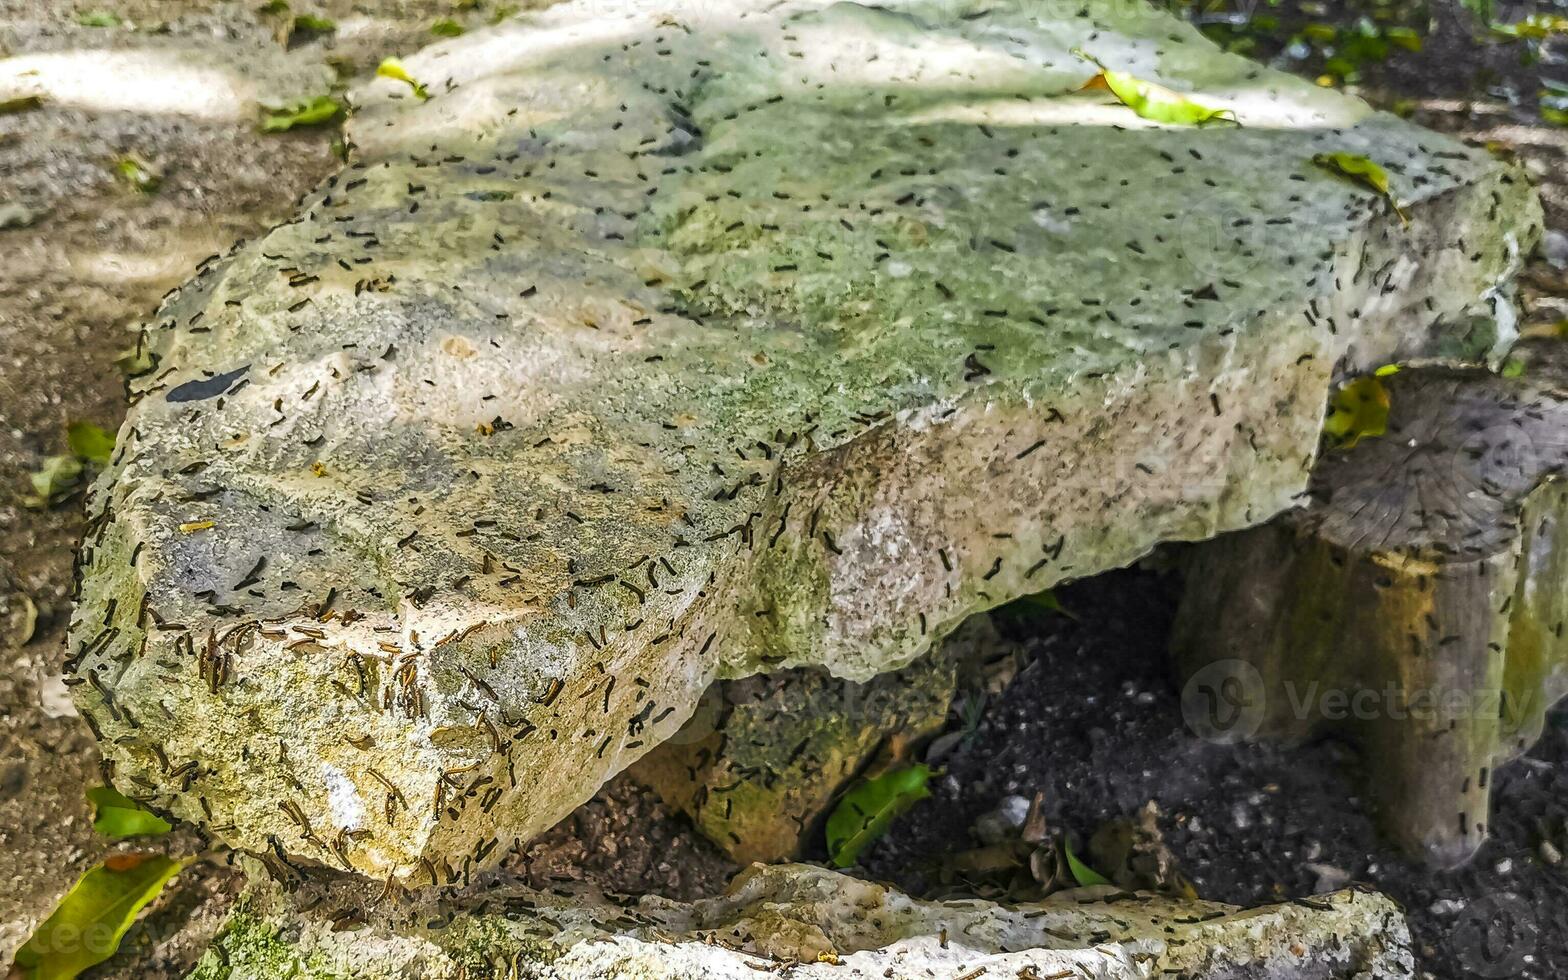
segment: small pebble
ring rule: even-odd
[[[1543,862],[1549,865],[1558,865],[1562,860],[1562,854],[1559,850],[1552,842],[1543,840],[1540,844],[1539,849],[1539,856]]]
[[[1550,230],[1545,233],[1542,243],[1542,252],[1548,263],[1558,269],[1568,269],[1568,235],[1560,231]]]

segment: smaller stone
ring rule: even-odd
[[[1457,914],[1466,908],[1466,904],[1463,900],[1451,899],[1441,899],[1431,904],[1429,910],[1433,916],[1445,917]]]
[[[1548,230],[1545,234],[1542,244],[1542,253],[1547,262],[1557,269],[1568,269],[1568,234],[1557,230]]]
[[[39,217],[40,213],[19,202],[8,202],[0,205],[0,230],[25,227],[31,224]]]
[[[1022,796],[1010,795],[1003,798],[996,808],[981,815],[974,824],[974,832],[981,842],[988,845],[997,844],[1015,836],[1017,831],[1023,827],[1029,813],[1029,801]]]
[[[1538,850],[1539,856],[1544,863],[1555,866],[1562,861],[1563,856],[1560,850],[1550,841],[1543,840],[1540,844]]]
[[[1352,878],[1350,872],[1336,866],[1322,863],[1311,862],[1304,866],[1318,876],[1314,888],[1314,893],[1322,893],[1336,891],[1347,886]]]

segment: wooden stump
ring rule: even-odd
[[[1187,584],[1173,639],[1189,723],[1220,738],[1262,736],[1302,739],[1325,732],[1348,737],[1364,750],[1369,795],[1387,832],[1406,850],[1434,865],[1451,866],[1467,860],[1486,837],[1490,775],[1497,765],[1525,751],[1540,736],[1547,708],[1568,690],[1568,527],[1568,484],[1559,481],[1568,460],[1568,360],[1557,346],[1521,347],[1522,375],[1508,378],[1477,369],[1409,369],[1385,379],[1391,403],[1387,434],[1326,455],[1315,470],[1308,505],[1262,527],[1238,532],[1192,548],[1182,557]]]

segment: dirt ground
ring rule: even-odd
[[[1027,664],[1012,685],[988,707],[974,734],[949,757],[931,798],[917,805],[868,858],[865,873],[920,892],[944,885],[943,856],[976,845],[971,827],[1004,797],[1043,791],[1048,824],[1085,838],[1107,821],[1132,815],[1152,799],[1160,806],[1164,839],[1202,897],[1246,906],[1297,898],[1361,881],[1390,895],[1405,907],[1425,975],[1440,980],[1502,977],[1547,980],[1568,976],[1568,868],[1543,859],[1543,841],[1568,854],[1568,709],[1554,715],[1543,740],[1528,757],[1499,770],[1494,783],[1492,837],[1469,866],[1437,875],[1411,864],[1381,842],[1358,789],[1359,763],[1353,751],[1329,741],[1292,749],[1266,744],[1227,746],[1206,741],[1187,729],[1167,653],[1167,634],[1180,583],[1156,574],[1126,570],[1059,589],[1060,602],[1076,619],[1014,605],[995,616],[1006,637],[1025,646]]]
[[[104,76],[101,93],[0,117],[0,659],[0,964],[79,875],[105,854],[81,791],[99,781],[93,744],[57,677],[70,605],[72,555],[82,527],[77,498],[41,511],[22,506],[28,474],[65,447],[65,427],[86,420],[113,431],[123,417],[123,375],[115,359],[134,342],[134,328],[199,261],[286,218],[298,197],[337,165],[332,128],[262,136],[255,127],[254,76],[289,80],[320,71],[342,83],[386,55],[420,47],[440,16],[483,24],[497,4],[464,10],[437,0],[295,3],[295,9],[338,19],[338,35],[294,37],[255,0],[0,0],[0,86],[8,61],[49,53],[100,66],[116,51],[230,53],[236,79],[228,101],[157,93],[137,105],[120,77]],[[1568,977],[1568,872],[1540,860],[1542,839],[1563,841],[1568,782],[1568,721],[1560,716],[1532,757],[1498,774],[1496,838],[1470,868],[1429,877],[1381,849],[1353,790],[1354,757],[1330,744],[1285,753],[1268,746],[1220,749],[1184,733],[1162,646],[1172,585],[1149,575],[1128,572],[1063,592],[1080,621],[1031,615],[1006,618],[1012,638],[1033,650],[1033,664],[987,712],[973,738],[952,756],[935,798],[914,810],[870,856],[867,873],[922,888],[937,855],[969,844],[969,824],[1003,795],[1046,790],[1054,820],[1085,829],[1156,799],[1166,808],[1168,839],[1204,896],[1247,904],[1307,893],[1340,880],[1366,880],[1405,901],[1431,977]],[[1568,130],[1545,124],[1538,113],[1541,77],[1566,81],[1562,41],[1526,63],[1518,43],[1474,45],[1470,15],[1448,6],[1404,9],[1286,0],[1258,7],[1281,25],[1251,33],[1253,55],[1314,77],[1328,58],[1288,41],[1309,24],[1354,25],[1371,10],[1430,32],[1419,53],[1400,48],[1359,70],[1361,94],[1424,123],[1516,154],[1542,185],[1550,228],[1568,231]],[[733,869],[713,848],[625,780],[617,780],[571,818],[513,858],[510,870],[541,885],[585,878],[613,891],[690,896],[719,889]],[[183,975],[239,887],[222,860],[197,865],[128,938],[122,954],[91,975],[154,978]],[[1525,277],[1526,324],[1543,330],[1568,316],[1568,272],[1539,259]],[[163,176],[156,194],[140,194],[115,174],[114,164],[131,153]],[[1502,938],[1481,928],[1509,913],[1521,929]],[[112,11],[119,24],[92,28],[80,22],[87,11]],[[269,74],[252,64],[261,50],[287,56]],[[186,852],[199,845],[187,834],[162,843]],[[1236,7],[1197,13],[1211,25]]]
[[[198,262],[289,217],[298,198],[338,165],[332,127],[261,135],[253,94],[372,68],[380,55],[427,44],[429,22],[451,10],[438,2],[377,4],[374,17],[356,15],[350,2],[315,3],[308,8],[358,25],[350,37],[299,44],[283,59],[279,18],[259,13],[260,4],[162,0],[74,3],[63,0],[0,0],[0,99],[36,88],[46,93],[37,109],[0,114],[0,622],[0,963],[9,963],[11,953],[77,877],[104,855],[83,790],[101,782],[93,739],[68,702],[58,675],[69,614],[73,558],[82,527],[79,497],[40,511],[23,506],[29,475],[48,456],[65,452],[67,425],[87,421],[114,432],[124,415],[124,375],[115,360],[135,342],[136,330],[166,291],[189,277]],[[201,909],[212,923],[233,888],[219,868],[202,865],[182,876],[183,887],[126,943],[125,976],[180,975],[205,941],[201,932],[181,929]],[[172,66],[193,64],[205,72],[163,90],[113,72],[125,52],[146,52]],[[163,180],[155,193],[140,193],[115,173],[115,164],[129,154],[146,162]],[[51,85],[71,71],[101,87],[57,96]],[[107,28],[79,23],[89,12],[111,11],[121,22]],[[234,65],[234,83],[210,67],[227,59]],[[194,840],[176,836],[162,846],[190,849]],[[276,53],[263,71],[260,52]]]

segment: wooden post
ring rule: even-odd
[[[1469,858],[1486,837],[1491,771],[1527,749],[1540,735],[1548,707],[1568,690],[1568,485],[1560,481],[1568,456],[1568,361],[1557,348],[1525,346],[1517,353],[1525,373],[1508,378],[1478,369],[1424,368],[1403,371],[1384,379],[1391,403],[1387,434],[1325,455],[1315,470],[1308,505],[1262,527],[1237,532],[1188,549],[1182,560],[1187,585],[1172,639],[1179,670],[1185,678],[1189,723],[1215,730],[1205,712],[1221,709],[1235,734],[1300,740],[1327,733],[1357,742],[1366,757],[1367,787],[1385,829],[1404,849],[1436,866],[1453,866]]]

